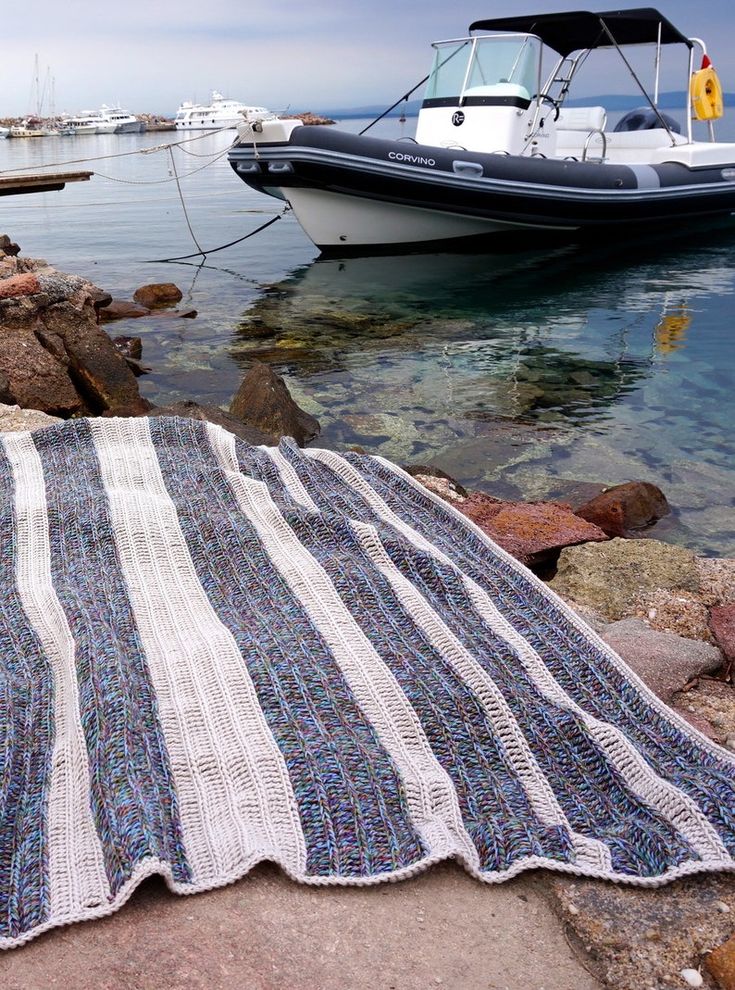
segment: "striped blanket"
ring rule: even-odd
[[[186,419],[80,420],[37,432],[4,435],[0,450],[0,946],[13,947],[53,926],[110,913],[121,905],[145,876],[158,872],[175,892],[190,893],[234,881],[262,860],[274,861],[295,880],[316,884],[364,884],[405,877],[451,856],[478,878],[495,883],[534,866],[652,886],[697,871],[732,869],[735,850],[735,762],[664,707],[564,604],[464,518],[381,458],[300,449],[287,440],[278,449],[254,448],[212,425]]]

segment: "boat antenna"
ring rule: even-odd
[[[600,17],[600,23],[605,33],[610,40],[630,72],[634,80],[640,89],[644,97],[654,112],[663,127],[667,132],[671,138],[672,146],[676,146],[676,140],[671,128],[648,93],[645,87],[642,83],[611,32],[603,17]]]

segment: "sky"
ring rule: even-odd
[[[566,10],[614,8],[610,2],[592,6],[561,0],[467,0],[465,4],[387,0],[296,3],[292,0],[198,0],[130,0],[112,5],[108,0],[32,0],[5,4],[2,16],[0,72],[0,117],[20,115],[35,110],[34,59],[38,56],[41,89],[47,76],[54,79],[55,111],[75,112],[117,102],[133,112],[174,113],[181,100],[207,101],[214,88],[232,98],[277,110],[330,109],[392,103],[429,72],[431,41],[465,36],[469,23],[475,19]],[[704,38],[726,90],[735,91],[735,4],[730,0],[710,0],[706,5],[684,0],[661,0],[657,8],[685,34]],[[599,69],[589,75],[590,94],[626,91],[616,66],[613,74],[609,59],[603,58]],[[682,49],[672,58],[677,74],[665,76],[662,88],[684,89],[686,65]],[[42,109],[50,110],[48,93]]]

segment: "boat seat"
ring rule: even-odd
[[[584,107],[561,108],[556,122],[558,130],[591,132],[589,131],[604,131],[607,119],[607,114],[605,108],[601,106]]]
[[[523,86],[505,81],[501,81],[491,85],[483,85],[471,87],[464,91],[463,97],[516,97],[530,102],[530,95],[528,89]]]

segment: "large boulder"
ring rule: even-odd
[[[575,510],[577,515],[595,524],[610,536],[624,536],[631,530],[643,529],[669,513],[670,507],[662,491],[656,486],[648,482],[632,481],[609,488]]]
[[[276,441],[285,436],[292,436],[300,446],[304,446],[320,434],[320,425],[317,419],[300,408],[292,398],[283,379],[265,364],[256,361],[245,376],[230,406],[230,414],[271,436]]]
[[[671,633],[652,630],[646,623],[639,619],[624,619],[608,625],[601,635],[608,644],[662,700],[667,701],[689,681],[700,674],[713,671],[722,665],[723,656],[716,647],[703,642],[684,638]]]
[[[609,620],[617,620],[629,614],[640,595],[660,589],[679,589],[696,593],[699,589],[699,575],[694,554],[690,551],[654,540],[631,540],[616,538],[608,542],[564,549],[560,554],[556,575],[550,582],[551,588],[564,597],[592,607]]]
[[[172,305],[180,301],[184,297],[181,291],[174,283],[154,283],[139,287],[132,296],[135,302],[149,309]]]
[[[481,492],[471,492],[467,498],[456,503],[458,509],[480,527],[493,540],[526,565],[532,567],[542,567],[555,560],[561,548],[592,541],[604,541],[609,538],[599,528],[575,515],[567,505],[547,502],[528,503],[520,502],[503,502]]]
[[[81,278],[58,272],[41,262],[25,259],[21,267],[19,258],[5,258],[0,271],[0,288],[6,287],[0,297],[0,379],[3,401],[61,417],[105,413],[124,415],[140,413],[150,406],[139,394],[135,377],[109,338],[97,325],[94,287]],[[36,290],[27,294],[26,287]]]

